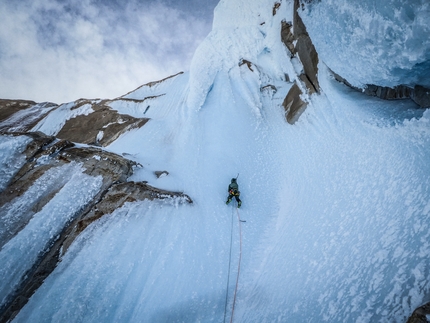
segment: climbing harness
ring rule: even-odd
[[[235,196],[240,196],[240,192],[236,190],[231,190],[230,189],[229,194]]]
[[[237,215],[239,226],[240,245],[239,254],[238,268],[237,273],[236,282],[233,300],[231,315],[230,323],[234,322],[233,321],[235,306],[238,287],[240,272],[241,263],[242,249],[242,238],[241,223],[246,221],[244,221],[240,220],[240,214],[238,209],[236,208]],[[224,323],[226,322],[227,309],[228,297],[229,284],[231,267],[232,246],[233,236],[233,222],[234,224],[233,217],[233,213],[232,211],[231,232],[230,248],[229,261],[229,266],[227,283],[226,294],[225,308],[224,315]]]

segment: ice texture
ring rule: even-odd
[[[286,4],[280,8],[279,14],[273,17],[272,11],[273,3],[267,0],[255,1],[238,0],[234,2],[221,0],[215,10],[214,17],[213,30],[206,38],[197,49],[193,57],[190,68],[189,92],[187,100],[188,106],[192,109],[200,109],[212,88],[217,74],[221,71],[228,71],[239,65],[245,60],[254,64],[254,68],[260,71],[259,81],[262,86],[266,85],[270,81],[274,82],[285,79],[285,74],[291,74],[294,80],[293,67],[287,57],[287,50],[280,40],[281,22],[285,17],[290,18],[287,9],[291,8],[291,4]]]
[[[27,145],[27,144],[31,142],[31,138],[24,136],[1,136],[0,139],[0,192],[4,189],[15,174],[21,167],[25,163],[26,159],[25,155],[21,153],[23,153]]]
[[[408,85],[412,87],[417,84],[430,88],[430,3],[426,0],[389,0],[385,1],[371,0],[329,0],[325,1],[313,1],[305,5],[305,10],[298,9],[318,53],[320,59],[354,86],[362,88],[367,84],[372,84],[391,87],[401,84]]]
[[[34,214],[26,226],[3,246],[0,251],[0,302],[1,306],[6,300],[8,295],[15,289],[26,273],[36,261],[43,251],[48,247],[49,243],[54,241],[67,222],[71,220],[81,208],[87,204],[98,191],[101,185],[101,177],[93,177],[83,173],[83,170],[79,164],[73,163],[64,166],[55,168],[47,172],[37,181],[33,185],[24,196],[15,198],[6,210],[2,209],[2,221],[8,221],[15,217],[23,216],[28,210],[25,203],[31,206],[32,200],[39,198],[39,191],[56,184],[57,179],[64,185],[52,199],[38,212]]]

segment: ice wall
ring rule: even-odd
[[[279,13],[274,16],[273,12],[274,2],[270,0],[252,1],[242,0],[232,1],[221,0],[214,12],[213,30],[197,49],[193,57],[190,69],[189,92],[187,103],[190,108],[198,110],[204,103],[208,94],[212,89],[216,75],[221,71],[227,72],[241,64],[242,60],[248,60],[258,68],[263,87],[269,78],[273,80],[283,80],[286,74],[293,74],[294,70],[288,58],[287,50],[280,40],[281,20],[290,15],[288,9],[291,9],[292,1],[286,1],[279,9]]]
[[[412,0],[408,1],[398,0],[379,1],[375,0],[328,0],[323,2],[315,1],[305,4],[300,13],[320,57],[331,69],[346,79],[354,86],[363,87],[367,84],[373,84],[390,87],[401,84],[413,86],[417,84],[430,88],[430,2],[426,0]]]

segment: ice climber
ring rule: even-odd
[[[240,192],[238,189],[237,179],[232,177],[231,182],[228,187],[229,196],[226,202],[227,206],[231,201],[233,197],[235,197],[238,204],[238,208],[240,208],[241,204],[241,201],[239,197],[240,196]]]

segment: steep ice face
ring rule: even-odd
[[[24,136],[17,137],[9,136],[1,136],[0,139],[0,192],[6,187],[8,183],[12,178],[19,170],[25,162],[25,157],[22,153],[25,149],[26,145],[32,140]]]
[[[323,2],[315,1],[305,5],[303,10],[299,11],[320,57],[331,69],[346,79],[353,85],[362,88],[366,84],[373,84],[391,87],[401,84],[412,86],[418,84],[430,88],[430,20],[430,3],[426,0],[413,0],[409,1],[397,0],[382,1],[372,0],[349,0],[339,1],[329,0]]]
[[[265,22],[270,13],[270,9],[273,5],[273,1],[264,0],[260,1],[253,1],[241,0],[235,1],[221,0],[215,9],[214,14],[213,29],[228,28],[238,28],[253,25],[257,22]]]
[[[51,187],[64,185],[61,189],[40,211],[33,215],[29,223],[0,249],[0,261],[2,265],[0,269],[0,305],[4,305],[8,297],[18,285],[25,274],[37,260],[39,256],[48,245],[61,231],[66,223],[85,205],[92,199],[101,187],[101,177],[92,177],[83,173],[81,166],[75,163],[71,163],[62,167],[48,171],[22,196],[17,198],[4,206],[0,210],[2,224],[0,233],[2,239],[6,235],[9,227],[14,225],[29,212],[31,216],[31,208],[41,194],[49,192]]]
[[[285,19],[291,20],[292,2],[286,2],[281,5],[276,15],[273,15],[273,2],[268,0],[256,1],[248,1],[244,0],[234,1],[221,0],[215,10],[214,17],[213,30],[197,49],[191,62],[189,83],[190,89],[187,101],[189,107],[197,110],[201,108],[213,86],[217,73],[221,71],[227,72],[236,67],[245,59],[257,67],[262,87],[271,82],[284,80],[286,74],[290,75],[294,74],[294,69],[287,55],[287,50],[280,40],[281,20]]]

